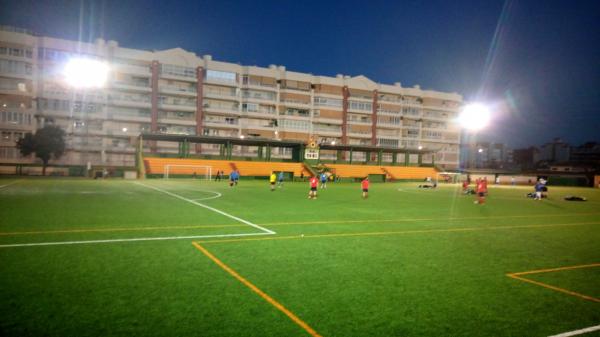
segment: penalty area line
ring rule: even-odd
[[[131,242],[150,241],[156,241],[177,240],[190,239],[213,238],[236,237],[254,236],[265,235],[269,235],[271,234],[262,232],[260,233],[252,233],[230,234],[201,235],[193,236],[182,236],[160,237],[146,237],[122,239],[89,240],[73,241],[42,242],[36,243],[6,244],[0,246],[0,248],[31,247],[38,246],[48,246],[71,245],[98,244]]]
[[[0,185],[0,189],[13,185],[21,181],[22,180],[18,180],[4,185]]]
[[[168,191],[152,186],[143,184],[138,182],[134,182],[135,184],[166,194],[179,199],[204,208],[225,216],[260,230],[268,234],[276,234],[276,232],[265,228],[255,224],[251,222],[240,218],[225,212],[209,206]]]
[[[582,329],[572,331],[559,334],[550,336],[548,337],[567,337],[579,335],[584,334],[586,333],[600,330],[600,325],[595,325],[597,326],[594,326]]]

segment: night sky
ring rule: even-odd
[[[461,93],[467,101],[484,101],[494,107],[494,123],[477,138],[506,143],[514,147],[539,145],[558,136],[575,145],[590,140],[600,141],[600,1],[350,1],[199,1],[171,1],[158,5],[158,1],[111,0],[85,1],[0,0],[0,24],[29,28],[43,35],[92,41],[97,37],[117,40],[121,46],[144,49],[162,49],[181,47],[199,55],[210,54],[217,60],[260,66],[272,64],[285,65],[288,70],[333,76],[339,73],[353,76],[362,74],[380,83],[401,82],[404,87],[419,84],[421,88]]]

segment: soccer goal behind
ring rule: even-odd
[[[461,175],[460,173],[450,172],[438,172],[436,176],[436,181],[439,183],[456,183],[460,182]]]
[[[212,174],[212,166],[192,165],[184,165],[170,164],[164,166],[163,177],[166,179],[178,177],[182,177],[189,178],[189,177],[201,179],[211,180]]]

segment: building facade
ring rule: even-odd
[[[511,168],[514,161],[513,154],[513,150],[505,144],[500,143],[482,142],[465,144],[463,150],[463,161],[462,168],[479,168],[502,169],[506,169]]]
[[[133,166],[137,135],[143,132],[295,140],[405,148],[422,148],[435,151],[435,163],[449,169],[458,167],[460,130],[455,121],[463,98],[458,94],[424,90],[418,86],[407,88],[398,83],[391,85],[377,83],[363,76],[320,76],[289,71],[283,66],[246,66],[213,60],[210,55],[199,56],[179,48],[159,51],[138,50],[121,47],[117,42],[98,39],[93,43],[88,43],[38,36],[28,31],[2,26],[0,32],[0,162],[5,163],[34,163],[34,157],[22,158],[15,147],[15,142],[26,133],[48,124],[58,125],[67,132],[67,153],[57,163],[71,165]],[[98,90],[81,90],[69,87],[62,76],[62,70],[66,62],[75,56],[103,60],[110,66],[109,80],[105,88]],[[178,144],[157,142],[145,144],[147,152],[164,153],[178,153]],[[193,149],[196,154],[219,154],[218,146],[202,145]],[[234,150],[237,155],[252,150],[238,145]],[[282,149],[273,156],[285,158],[291,155]],[[336,155],[325,151],[321,156],[333,159]]]

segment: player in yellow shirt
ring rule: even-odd
[[[277,177],[275,173],[276,172],[272,172],[269,178],[270,183],[270,187],[271,191],[273,191],[275,190],[275,186],[277,178]]]

